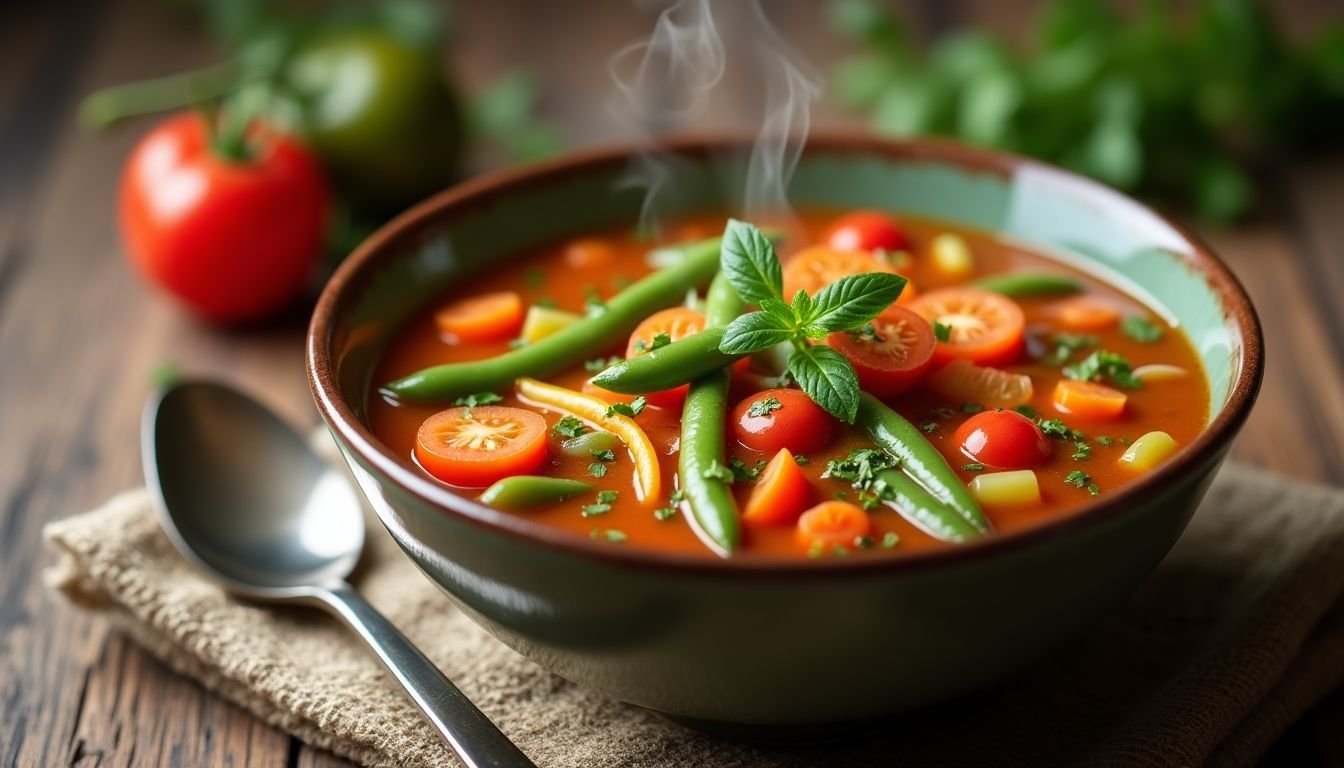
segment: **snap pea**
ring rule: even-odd
[[[568,456],[587,459],[591,458],[593,451],[613,450],[624,447],[619,437],[613,433],[602,431],[592,431],[564,441],[561,445],[560,451]]]
[[[905,471],[928,490],[934,497],[950,505],[979,531],[990,531],[990,525],[982,510],[939,451],[921,434],[917,427],[869,393],[863,392],[860,396],[856,422],[878,446],[899,460]]]
[[[692,383],[683,408],[679,468],[680,487],[697,531],[719,555],[728,556],[736,546],[740,535],[737,507],[729,483],[721,475],[727,468],[724,449],[729,375],[726,370],[717,370]],[[723,274],[715,278],[708,292],[706,311],[707,324],[717,327],[741,313],[743,304]]]
[[[687,246],[682,261],[638,281],[609,300],[600,312],[540,340],[490,359],[437,365],[385,384],[383,390],[394,397],[416,401],[440,401],[479,391],[491,391],[508,387],[518,378],[547,376],[605,351],[628,335],[641,320],[655,310],[676,304],[689,288],[706,283],[718,268],[721,238],[712,238]]]
[[[978,537],[983,533],[954,509],[937,499],[910,477],[898,469],[893,468],[878,472],[875,483],[886,485],[889,495],[884,496],[884,501],[894,507],[903,517],[931,535],[944,541],[959,542]]]
[[[1047,272],[1024,272],[989,276],[972,282],[974,287],[1012,297],[1043,295],[1062,295],[1080,292],[1083,288],[1079,281],[1066,275]]]
[[[723,337],[724,328],[711,328],[626,360],[617,362],[592,378],[595,385],[614,392],[636,394],[660,391],[688,383],[731,364],[742,356],[720,352],[718,346]]]
[[[519,509],[537,507],[557,503],[592,490],[593,486],[583,481],[552,477],[519,475],[500,480],[485,490],[480,497],[481,502],[508,509]]]

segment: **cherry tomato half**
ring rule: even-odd
[[[655,313],[640,323],[631,334],[626,351],[627,360],[649,351],[658,343],[658,336],[665,334],[668,341],[676,341],[704,330],[705,318],[701,312],[685,307],[672,307]],[[650,404],[665,408],[678,408],[685,399],[689,386],[683,385],[671,389],[648,393],[645,398]]]
[[[1021,308],[1009,298],[996,293],[970,288],[947,288],[922,294],[910,306],[931,323],[939,323],[949,328],[949,338],[937,344],[934,355],[935,366],[959,358],[981,365],[998,365],[1013,362],[1023,351],[1025,319]]]
[[[864,251],[843,251],[819,246],[805,249],[797,253],[783,265],[783,291],[785,298],[791,300],[798,290],[804,290],[810,295],[814,295],[826,286],[844,277],[870,272],[896,273],[895,269],[889,264]],[[914,285],[908,282],[897,301],[899,305],[909,304],[915,298],[916,292]]]
[[[891,252],[908,250],[910,243],[905,233],[894,218],[882,212],[874,210],[858,210],[840,217],[826,230],[823,240],[830,248],[840,251],[880,251]]]
[[[742,400],[733,410],[731,420],[734,436],[743,445],[751,449],[773,454],[785,448],[795,454],[811,453],[821,449],[829,442],[833,427],[832,417],[799,389],[766,389]]]
[[[930,369],[936,342],[930,323],[910,309],[891,305],[860,332],[840,332],[831,334],[825,342],[847,359],[855,369],[862,388],[880,398],[894,397],[912,388]]]
[[[484,487],[506,477],[534,472],[546,459],[546,421],[536,412],[507,406],[477,406],[472,408],[452,408],[429,417],[418,430],[415,451],[420,466],[437,479],[461,487]]]
[[[327,208],[326,186],[317,163],[298,142],[258,123],[248,133],[246,157],[230,158],[214,150],[205,118],[193,111],[167,118],[142,139],[129,158],[120,183],[119,202],[122,235],[129,258],[140,273],[168,291],[201,316],[218,323],[239,323],[258,319],[283,307],[301,292],[321,253]]]
[[[1050,443],[1042,431],[1032,420],[1016,411],[996,411],[980,412],[965,421],[957,430],[954,437],[963,454],[975,461],[995,470],[1027,469],[1038,465],[1049,457],[1051,449]]]

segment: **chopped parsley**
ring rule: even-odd
[[[871,487],[877,479],[877,474],[883,470],[896,466],[897,460],[889,454],[878,449],[862,448],[853,451],[844,459],[831,460],[821,475],[822,479],[833,478],[849,482],[857,489],[863,490]]]
[[[628,538],[627,534],[620,530],[616,529],[605,529],[607,530],[592,529],[589,536],[594,539],[600,539],[616,543],[625,542]]]
[[[872,322],[868,322],[858,329],[847,332],[854,339],[879,343],[886,341],[884,337],[879,334]]]
[[[950,408],[944,407],[939,407],[930,411],[930,416],[935,419],[943,419],[951,417],[955,412]]]
[[[1099,495],[1100,489],[1092,480],[1091,476],[1080,470],[1073,470],[1065,477],[1064,482],[1073,487],[1087,490],[1090,495]]]
[[[860,535],[855,538],[854,543],[855,548],[863,550],[874,548],[876,542],[871,536],[865,535]]]
[[[1068,362],[1077,351],[1095,347],[1099,344],[1099,340],[1095,335],[1085,334],[1060,333],[1051,337],[1052,350],[1041,358],[1042,363],[1053,366],[1061,366]]]
[[[782,403],[774,396],[770,396],[762,400],[753,401],[748,408],[747,415],[751,417],[761,417],[766,416],[775,411],[783,408]]]
[[[842,490],[834,492],[833,499],[843,501],[848,499],[848,492]]]
[[[580,510],[581,517],[586,518],[598,516],[609,513],[612,508],[610,503],[599,502],[592,504],[584,505]]]
[[[1081,441],[1074,441],[1074,451],[1071,457],[1074,461],[1080,461],[1088,459],[1091,455],[1092,449],[1088,443]]]
[[[962,413],[975,414],[983,411],[985,407],[977,403],[967,402],[960,405],[960,410]]]
[[[587,427],[577,418],[571,415],[565,415],[552,426],[552,431],[559,436],[571,439],[576,438],[584,434],[588,431]]]
[[[614,462],[617,458],[613,449],[590,449],[590,454],[595,458],[602,462]]]
[[[598,492],[597,497],[597,502],[602,503],[609,504],[615,501],[619,497],[619,492],[615,490],[603,490]]]
[[[1014,407],[1012,410],[1030,419],[1034,420],[1038,420],[1038,415],[1034,408],[1029,405],[1024,404]]]
[[[638,416],[644,410],[647,405],[647,401],[645,397],[641,395],[634,398],[631,403],[615,403],[607,407],[605,414],[609,417],[618,414],[624,415],[632,418]]]
[[[800,466],[804,466],[808,464],[811,460],[805,455],[799,454],[794,456],[794,460],[796,464]]]
[[[590,475],[596,478],[602,478],[607,474],[608,468],[604,463],[598,462],[589,463],[587,470]]]
[[[702,477],[706,479],[716,479],[728,484],[732,484],[735,480],[736,476],[732,469],[721,464],[716,460],[712,461],[710,466],[706,468],[702,471]]]
[[[606,304],[596,292],[589,294],[585,300],[585,314],[590,317],[601,315],[606,311]]]
[[[900,542],[899,535],[895,532],[888,532],[883,535],[881,545],[883,549],[890,549],[896,546]]]
[[[941,426],[936,422],[925,422],[919,427],[922,432],[929,434],[938,430]]]
[[[483,405],[500,402],[504,398],[493,392],[486,391],[471,394],[458,398],[454,401],[454,405],[461,406],[465,406],[463,416],[470,419],[472,415],[472,409],[478,406]]]
[[[734,476],[734,481],[754,481],[765,467],[767,462],[763,459],[757,461],[754,466],[750,466],[737,457],[732,457],[729,461],[729,466]]]
[[[634,345],[635,353],[641,354],[661,348],[670,345],[672,342],[671,335],[664,331],[660,331],[654,335],[650,343],[642,339],[637,339]]]
[[[1164,330],[1158,325],[1140,315],[1126,316],[1120,324],[1121,331],[1132,340],[1142,343],[1153,343],[1159,341],[1164,335]]]
[[[1108,379],[1117,386],[1128,389],[1137,389],[1142,387],[1142,382],[1133,375],[1130,364],[1123,356],[1104,350],[1096,350],[1078,364],[1064,367],[1063,372],[1066,377],[1073,380],[1086,381],[1097,379]]]
[[[1114,440],[1111,437],[1103,435],[1098,435],[1096,439],[1098,443],[1105,447],[1110,447],[1114,444]]]
[[[656,520],[663,521],[669,520],[675,516],[677,512],[676,507],[672,506],[658,507],[653,511],[653,515]]]
[[[965,471],[974,472],[981,472],[985,470],[985,465],[980,463],[968,463],[963,465],[962,469]]]
[[[1132,439],[1124,437],[1120,437],[1119,442],[1124,446],[1129,446],[1133,443]]]
[[[1057,418],[1047,419],[1037,418],[1036,424],[1046,436],[1057,437],[1063,439],[1072,439],[1076,441],[1084,439],[1085,435],[1081,431],[1070,428],[1061,420]]]
[[[950,325],[935,321],[932,326],[936,339],[940,342],[947,342],[950,340],[952,327]]]
[[[587,371],[596,373],[602,371],[611,366],[623,361],[623,358],[616,356],[612,356],[608,358],[596,358],[585,361],[584,366]]]

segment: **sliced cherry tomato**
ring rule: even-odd
[[[534,472],[546,459],[545,420],[537,413],[519,408],[502,406],[478,406],[470,408],[455,408],[442,411],[428,418],[418,429],[415,456],[423,469],[444,482],[463,487],[484,487],[506,477]]]
[[[871,522],[867,513],[856,505],[839,501],[825,501],[807,510],[798,519],[796,537],[799,543],[805,547],[822,546],[836,546],[853,547],[857,538],[867,534],[871,529]]]
[[[956,360],[929,375],[926,381],[927,385],[933,392],[954,403],[970,402],[991,407],[1009,408],[1030,401],[1034,390],[1031,378],[1026,375],[1013,373],[990,367],[978,366],[965,360]]]
[[[761,391],[742,400],[733,410],[731,420],[734,436],[743,445],[754,450],[773,453],[786,448],[795,453],[811,453],[821,449],[829,442],[833,427],[832,417],[800,390],[780,388]]]
[[[845,251],[816,246],[808,248],[794,255],[783,267],[783,293],[787,300],[791,300],[798,290],[803,290],[813,296],[824,287],[846,276],[872,272],[898,273],[891,265],[864,251]],[[896,303],[904,305],[913,301],[917,293],[913,283],[908,282]]]
[[[743,522],[768,526],[792,525],[811,502],[812,487],[791,452],[786,448],[780,450],[761,472],[742,514]]]
[[[878,315],[862,332],[840,332],[829,335],[826,343],[846,358],[854,368],[863,389],[880,398],[894,397],[912,388],[930,369],[936,342],[932,328],[926,320],[911,310],[893,305]]]
[[[631,334],[626,351],[627,360],[649,351],[658,343],[660,335],[665,335],[670,343],[704,330],[705,318],[701,312],[685,307],[672,307],[655,313],[640,323]],[[678,408],[685,399],[689,386],[683,385],[671,389],[648,393],[645,397],[650,404],[665,408]]]
[[[1051,450],[1050,443],[1040,428],[1029,418],[1017,412],[996,410],[978,413],[966,420],[956,431],[955,438],[963,454],[975,461],[995,470],[1028,469],[1048,459]]]
[[[613,247],[605,241],[597,238],[580,238],[567,244],[564,249],[564,258],[567,266],[577,269],[590,269],[606,267],[612,264],[616,257]]]
[[[1123,414],[1127,400],[1127,395],[1115,389],[1095,382],[1070,380],[1065,379],[1058,383],[1052,394],[1052,398],[1055,408],[1061,412],[1080,416],[1084,418],[1103,420],[1111,420],[1119,418]]]
[[[1121,314],[1117,308],[1097,298],[1088,296],[1079,296],[1059,301],[1051,306],[1049,313],[1060,325],[1071,331],[1086,332],[1106,330],[1114,327],[1118,324]]]
[[[860,210],[846,214],[838,219],[827,229],[823,239],[830,248],[840,251],[894,252],[908,250],[910,245],[908,237],[893,217],[877,210]]]
[[[460,300],[441,309],[435,315],[435,322],[440,332],[457,342],[470,343],[499,341],[515,337],[523,324],[525,314],[523,301],[517,293],[506,291],[479,295]]]
[[[1023,349],[1025,320],[1022,310],[1015,302],[999,294],[971,288],[947,288],[923,294],[910,307],[932,323],[939,323],[949,327],[949,340],[938,343],[934,355],[935,366],[956,359],[965,359],[981,365],[996,365],[1009,363],[1019,357]]]

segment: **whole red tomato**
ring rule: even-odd
[[[218,323],[238,323],[262,317],[284,306],[300,292],[320,255],[327,208],[326,188],[318,164],[297,141],[254,123],[237,158],[217,150],[205,118],[193,111],[175,116],[157,125],[135,148],[125,169],[120,187],[120,222],[128,256],[142,274],[169,291],[202,316]]]

